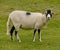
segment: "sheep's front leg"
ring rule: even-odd
[[[15,31],[15,36],[16,36],[18,41],[21,42],[21,41],[18,35],[17,31]]]
[[[36,33],[37,29],[34,30],[33,42],[35,42],[36,37]]]
[[[42,41],[41,38],[41,32],[39,28],[38,31],[38,36],[40,43]]]

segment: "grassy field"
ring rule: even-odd
[[[0,0],[0,50],[60,50],[60,0]],[[21,43],[18,43],[14,35],[14,41],[13,42],[11,41],[9,36],[6,35],[6,24],[8,17],[9,13],[14,10],[24,10],[32,12],[42,12],[42,14],[45,10],[50,9],[54,12],[52,20],[48,23],[47,28],[42,30],[42,42],[39,42],[38,39],[38,35],[36,35],[36,42],[33,43],[32,41],[33,35],[33,30],[24,30],[20,29],[19,34],[20,37],[22,41]]]

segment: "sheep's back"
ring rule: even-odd
[[[34,28],[34,27],[36,23],[36,22],[41,23],[42,14],[40,13],[34,13],[30,12],[31,14],[30,15],[26,15],[26,11],[13,11],[10,15],[11,19],[15,26],[16,23],[20,25],[22,25],[23,28]]]

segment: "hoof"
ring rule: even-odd
[[[35,42],[35,40],[32,41]]]
[[[18,42],[21,43],[21,41]]]
[[[19,43],[21,43],[21,40],[18,40]]]
[[[39,39],[40,42],[43,42],[41,41],[43,40]]]

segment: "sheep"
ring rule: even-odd
[[[15,36],[16,36],[18,41],[21,42],[21,41],[18,35],[19,28],[26,29],[34,29],[34,31],[33,42],[35,42],[36,35],[36,31],[38,31],[38,36],[40,43],[42,41],[41,38],[41,29],[46,25],[47,21],[49,21],[52,17],[52,11],[50,10],[46,10],[46,12],[44,14],[36,12],[32,12],[22,11],[17,10],[12,12],[9,14],[9,15],[7,23],[7,34],[10,34],[11,38],[12,41],[13,39],[13,33],[15,29]],[[9,26],[10,24],[10,20],[13,24],[13,25],[11,29],[11,31]]]

